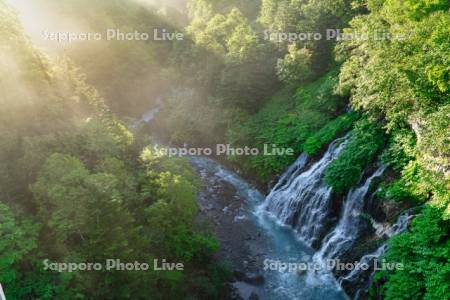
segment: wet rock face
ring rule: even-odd
[[[368,294],[370,286],[371,277],[373,273],[373,268],[370,268],[370,269],[361,274],[361,276],[357,279],[353,281],[343,280],[341,283],[342,288],[346,291],[348,295],[349,295],[355,300],[363,300],[368,299]]]
[[[386,199],[379,198],[375,191],[370,198],[366,203],[364,207],[364,213],[371,217],[375,221],[381,223],[394,223],[401,212],[410,207],[408,207],[401,203],[394,201]]]

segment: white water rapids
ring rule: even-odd
[[[191,163],[201,176],[205,184],[214,185],[213,189],[220,189],[224,181],[233,187],[238,195],[245,199],[247,208],[244,214],[235,217],[235,221],[252,220],[264,233],[264,238],[267,242],[266,257],[272,261],[287,262],[313,262],[339,258],[347,251],[350,251],[361,234],[361,220],[365,203],[373,180],[383,174],[385,167],[381,166],[361,184],[351,190],[344,199],[338,221],[333,223],[334,227],[330,228],[329,219],[333,209],[332,189],[325,184],[324,179],[325,171],[332,161],[336,159],[347,144],[348,138],[344,137],[333,141],[320,159],[315,163],[305,154],[300,155],[279,179],[266,198],[255,188],[235,173],[213,160],[203,157],[190,157]],[[345,283],[362,282],[363,270],[355,269],[336,280],[330,270],[308,270],[304,272],[282,272],[264,269],[260,266],[265,280],[264,287],[257,292],[259,299],[271,299],[276,300],[293,299],[320,300],[324,299],[339,300],[348,298],[339,286]],[[384,230],[392,236],[406,230],[412,215],[402,215],[394,226]],[[359,261],[370,264],[386,252],[387,244],[385,243],[372,253],[364,255]],[[143,115],[140,122],[150,123],[159,111],[158,107]],[[217,201],[215,193],[208,194],[208,185],[205,194],[207,201]],[[362,291],[360,288],[354,297],[359,298]],[[319,248],[316,253],[311,247]],[[381,225],[375,224],[382,231]]]

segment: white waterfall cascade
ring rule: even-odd
[[[339,221],[336,227],[325,238],[322,244],[322,247],[316,255],[322,259],[338,259],[345,251],[349,250],[360,235],[360,218],[363,212],[366,196],[369,190],[371,184],[374,179],[382,175],[386,168],[385,166],[380,166],[364,183],[364,184],[356,188],[351,189],[347,195],[344,204],[343,210]]]
[[[6,300],[6,297],[3,291],[2,286],[0,283],[0,300]]]
[[[323,178],[328,165],[339,155],[344,148],[347,142],[347,137],[337,139],[331,143],[323,157],[308,169],[304,171],[307,161],[307,156],[304,154],[283,174],[278,183],[273,189],[267,197],[263,205],[263,208],[278,219],[282,223],[293,227],[296,231],[301,239],[310,246],[319,241],[324,230],[324,224],[330,212],[331,200],[331,188],[325,184]]]
[[[409,224],[414,216],[411,211],[407,211],[399,216],[395,224],[392,226],[390,228],[388,236],[390,238],[403,232],[407,230]],[[374,261],[379,259],[387,250],[388,246],[388,242],[384,242],[381,246],[371,253],[364,255],[360,260],[360,266],[370,266],[374,264]],[[355,283],[360,282],[363,277],[366,270],[357,267],[353,269],[350,273],[345,276],[339,278],[338,282],[341,286],[345,282]],[[354,299],[359,299],[362,291],[360,288],[355,295]],[[369,280],[373,275],[373,270],[369,276]]]
[[[309,156],[305,153],[302,153],[293,164],[292,163],[289,167],[282,175],[278,180],[277,183],[272,189],[268,197],[277,191],[278,191],[284,187],[286,187],[288,182],[291,178],[295,178],[301,174],[301,172],[303,172],[306,165],[308,161]]]

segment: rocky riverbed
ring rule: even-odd
[[[261,291],[261,287],[264,283],[264,277],[260,270],[266,255],[265,251],[268,247],[263,235],[262,229],[258,227],[252,219],[252,203],[242,194],[225,178],[216,175],[224,170],[215,168],[210,161],[202,160],[193,161],[193,166],[199,173],[202,179],[203,187],[199,195],[200,213],[199,218],[203,221],[212,224],[215,235],[220,242],[220,248],[216,256],[217,260],[229,262],[234,270],[234,282],[231,288],[233,290],[232,294],[235,299],[258,299]],[[262,200],[262,195],[258,197],[255,190],[254,192],[256,197],[255,201]]]
[[[332,274],[320,274],[312,272],[281,272],[267,269],[267,261],[288,262],[298,263],[311,261],[314,251],[297,239],[293,231],[285,226],[281,226],[264,213],[259,211],[259,207],[264,200],[264,196],[257,190],[237,175],[214,161],[206,158],[193,157],[191,163],[202,179],[203,187],[199,195],[200,212],[199,220],[212,224],[213,230],[221,245],[216,259],[230,262],[234,271],[234,282],[230,285],[233,291],[231,299],[272,299],[276,300],[287,299],[339,299],[346,299],[345,294],[341,291]]]

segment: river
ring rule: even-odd
[[[313,262],[314,250],[301,241],[292,229],[279,223],[262,209],[265,198],[259,191],[235,173],[211,159],[202,157],[191,157],[191,163],[200,175],[204,184],[204,188],[199,199],[203,211],[207,210],[206,215],[214,219],[219,227],[227,226],[218,230],[219,240],[225,243],[227,248],[223,256],[233,261],[234,267],[250,274],[245,279],[234,284],[243,299],[248,299],[253,293],[260,299],[282,300],[287,299],[308,299],[313,300],[326,299],[335,300],[347,298],[331,273],[309,271],[302,272],[283,270],[281,263],[289,263],[306,265]],[[258,283],[257,276],[264,277],[263,283]]]
[[[326,262],[333,260],[347,260],[355,243],[363,234],[368,219],[363,208],[372,195],[369,188],[373,180],[381,176],[386,168],[381,164],[356,186],[352,188],[337,207],[331,189],[324,181],[325,172],[329,164],[337,158],[348,142],[348,135],[334,140],[319,159],[311,159],[304,153],[284,172],[267,196],[264,195],[235,172],[225,167],[218,162],[207,157],[193,156],[187,157],[201,179],[203,186],[198,197],[200,209],[199,220],[205,224],[211,224],[213,232],[220,242],[220,249],[216,255],[219,260],[231,263],[236,281],[232,285],[235,292],[233,299],[256,299],[279,300],[291,299],[314,300],[331,300],[350,299],[340,286],[345,284],[347,292],[349,287],[355,299],[365,298],[373,271],[370,267],[386,250],[387,244],[383,243],[380,247],[356,259],[367,264],[368,269],[356,268],[339,273],[332,274],[333,268],[327,268]],[[384,236],[390,237],[406,230],[412,217],[411,212],[406,212],[391,226],[383,226],[375,224],[385,232]],[[150,123],[160,110],[156,108],[145,113],[138,123]]]

